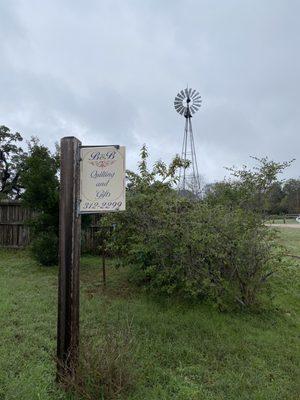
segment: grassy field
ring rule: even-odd
[[[296,255],[300,257],[300,229],[289,228],[283,227],[285,228],[280,228],[281,236],[281,243],[285,245],[289,253],[289,254]]]
[[[169,299],[156,299],[131,286],[126,279],[126,270],[116,270],[110,265],[108,269],[108,285],[106,291],[102,290],[99,261],[96,257],[87,256],[82,258],[81,283],[81,331],[82,343],[89,339],[97,341],[108,325],[117,330],[130,320],[134,337],[133,357],[136,374],[131,391],[119,398],[130,400],[292,400],[299,399],[299,336],[299,260],[291,258],[292,264],[285,263],[280,272],[272,279],[275,295],[272,305],[258,314],[234,313],[221,314],[209,304],[189,304]],[[55,364],[57,293],[57,268],[47,268],[37,265],[25,251],[1,251],[0,258],[0,399],[37,400],[72,399],[55,385]],[[291,253],[300,255],[300,230],[285,228],[282,232],[282,241],[286,243]]]

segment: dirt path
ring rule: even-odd
[[[299,229],[300,227],[300,223],[296,224],[287,224],[289,223],[283,224],[279,224],[273,223],[275,224],[269,223],[267,223],[266,226],[274,227],[287,228],[294,228]]]

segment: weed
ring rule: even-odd
[[[120,395],[128,391],[134,384],[136,372],[136,363],[134,355],[135,343],[132,327],[132,322],[127,321],[120,326],[109,325],[97,330],[92,337],[88,337],[81,346],[81,352],[78,371],[74,380],[71,375],[64,379],[63,383],[75,396],[75,398],[90,400],[108,399],[110,400],[119,398]]]

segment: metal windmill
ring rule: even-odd
[[[175,98],[174,105],[176,111],[185,117],[185,123],[184,134],[181,157],[184,161],[189,161],[190,163],[189,167],[182,167],[180,170],[178,188],[178,190],[184,194],[191,192],[198,197],[200,196],[200,180],[195,149],[191,119],[193,114],[200,108],[202,101],[199,92],[190,88],[185,89],[180,91]]]

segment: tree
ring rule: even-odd
[[[18,144],[23,141],[21,134],[17,132],[13,134],[8,127],[2,125],[0,128],[0,198],[5,198],[18,199],[21,194],[20,175],[23,161],[26,154],[23,150]]]
[[[58,191],[59,187],[58,172],[59,165],[57,155],[51,153],[47,147],[41,144],[37,138],[32,138],[28,145],[29,148],[28,155],[24,161],[21,176],[21,181],[24,191],[22,198],[24,205],[36,211],[46,212],[51,214],[54,209],[56,210],[58,202]]]
[[[239,204],[241,197],[240,188],[235,183],[228,181],[223,181],[221,182],[217,182],[212,184],[206,185],[205,190],[204,197],[205,201],[212,206],[221,205],[228,206],[226,207],[232,208]]]
[[[264,207],[267,213],[272,215],[273,214],[281,214],[285,212],[286,211],[283,205],[282,201],[284,197],[284,193],[282,189],[282,184],[279,182],[274,182],[270,187],[265,197],[265,202]]]
[[[41,144],[37,138],[32,138],[29,147],[28,155],[24,161],[21,176],[21,183],[24,189],[21,197],[24,206],[37,212],[36,217],[30,222],[34,237],[32,244],[33,255],[43,264],[47,265],[56,264],[58,257],[58,237],[59,215],[59,182],[58,178],[59,162],[58,154],[51,154],[48,148]]]
[[[207,191],[206,200],[213,204],[222,204],[230,207],[234,207],[238,206],[244,209],[264,214],[268,212],[279,211],[282,197],[280,190],[282,183],[278,176],[295,160],[280,163],[270,160],[266,157],[261,158],[251,157],[258,162],[252,169],[244,165],[242,169],[238,169],[234,167],[227,168],[233,178],[225,181],[216,183]],[[278,201],[278,207],[274,205]]]
[[[300,213],[300,179],[289,179],[284,183],[283,188],[283,196],[284,196],[281,202],[281,206],[286,210],[284,211],[291,214],[296,213]]]
[[[152,169],[153,170],[149,170],[147,160],[149,155],[148,150],[145,144],[141,148],[140,154],[141,160],[138,164],[138,173],[128,170],[126,172],[126,176],[128,184],[128,190],[134,190],[143,191],[154,185],[156,188],[161,187],[166,187],[170,188],[177,183],[179,178],[177,174],[178,169],[182,167],[187,168],[191,162],[182,160],[177,154],[172,161],[168,167],[162,160],[156,161]]]

